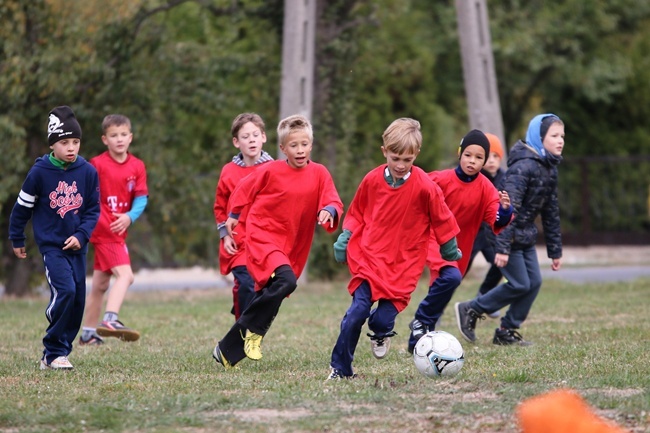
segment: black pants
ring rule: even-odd
[[[256,292],[255,296],[239,318],[224,337],[218,344],[222,354],[229,363],[233,366],[246,357],[244,350],[244,337],[247,330],[263,336],[267,333],[279,310],[282,303],[287,296],[294,292],[297,286],[297,278],[289,265],[282,265],[276,269],[273,276],[262,289]]]

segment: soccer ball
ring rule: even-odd
[[[451,377],[456,375],[461,369],[464,363],[464,351],[459,341],[452,334],[442,331],[431,331],[420,338],[415,346],[413,353],[414,362],[418,371],[425,376],[434,378],[439,377]]]

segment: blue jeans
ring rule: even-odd
[[[501,320],[501,327],[508,329],[518,329],[527,317],[538,294],[542,283],[542,278],[535,245],[519,250],[512,250],[509,256],[508,263],[501,271],[507,281],[484,294],[477,297],[471,301],[470,307],[480,313],[497,311],[506,306],[511,306]]]
[[[384,337],[394,329],[395,319],[398,312],[393,303],[387,300],[379,300],[376,308],[371,311],[372,304],[370,287],[368,281],[363,281],[354,292],[351,305],[342,319],[340,327],[340,333],[331,355],[331,367],[338,369],[345,375],[350,377],[353,373],[352,366],[355,351],[359,340],[362,328],[368,318],[368,328],[377,336]]]

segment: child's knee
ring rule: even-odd
[[[282,292],[284,296],[287,296],[294,292],[297,287],[297,278],[289,266],[283,266],[277,269],[275,274],[277,284],[279,284]]]

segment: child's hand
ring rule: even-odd
[[[551,269],[554,271],[556,271],[560,270],[561,266],[561,258],[556,258],[552,259]]]
[[[507,192],[508,191],[503,190],[498,192],[499,196],[499,199],[502,209],[507,210],[510,206],[511,205],[509,196]]]
[[[495,256],[494,263],[497,267],[501,268],[505,267],[508,263],[509,259],[509,255],[497,253]]]
[[[229,235],[227,235],[223,238],[224,248],[225,250],[228,254],[233,255],[238,251],[238,248],[236,243],[233,238]]]
[[[229,216],[225,223],[225,227],[227,231],[229,236],[232,238],[237,232],[233,231],[236,226],[238,223],[238,219],[230,217]]]
[[[13,248],[14,253],[16,256],[17,257],[21,259],[25,259],[27,256],[25,247],[21,247],[19,248]]]
[[[110,224],[110,231],[119,235],[122,235],[132,223],[131,218],[125,213],[113,213],[113,215],[116,219]]]
[[[69,250],[69,249],[73,250],[77,250],[81,249],[81,245],[77,238],[74,236],[69,236],[71,237],[67,238],[64,244],[63,250]]]
[[[330,223],[330,227],[333,227],[334,222],[334,218],[333,217],[328,211],[323,209],[319,212],[318,217],[318,222],[320,225],[324,225],[328,222]]]

